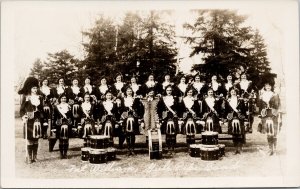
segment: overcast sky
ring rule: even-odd
[[[82,58],[83,54],[81,43],[82,38],[81,31],[92,27],[96,18],[100,13],[117,18],[121,17],[125,11],[139,9],[165,9],[176,10],[170,21],[176,25],[176,29],[177,35],[182,35],[182,23],[192,19],[191,15],[188,11],[192,8],[194,9],[215,8],[225,8],[238,10],[238,13],[249,16],[245,24],[258,29],[265,40],[268,48],[268,57],[274,72],[282,76],[281,69],[283,52],[281,47],[283,42],[282,33],[284,30],[284,21],[285,17],[280,13],[284,13],[284,5],[278,1],[272,4],[255,1],[246,3],[245,1],[241,2],[229,1],[225,3],[209,3],[205,1],[199,3],[191,2],[187,3],[179,2],[172,3],[168,2],[158,3],[150,2],[136,2],[132,3],[126,0],[126,3],[92,2],[72,2],[67,1],[63,2],[13,2],[4,4],[2,13],[5,17],[1,19],[8,19],[12,22],[10,30],[12,37],[14,59],[13,62],[15,66],[15,80],[27,75],[32,65],[36,58],[40,58],[45,61],[48,52],[53,53],[65,49],[78,58]],[[190,51],[189,45],[181,44],[179,53],[181,57],[186,57],[183,61],[181,69],[186,72],[190,69],[192,64],[197,62],[200,59],[192,58],[188,58]],[[4,12],[9,11],[10,13]]]

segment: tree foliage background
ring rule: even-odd
[[[197,20],[193,23],[186,23],[184,27],[192,32],[192,36],[187,37],[186,42],[192,46],[192,52],[190,56],[201,53],[203,56],[202,61],[201,59],[202,64],[198,64],[193,66],[192,70],[201,72],[208,80],[213,74],[224,80],[229,73],[233,73],[239,76],[242,65],[242,70],[245,70],[248,75],[248,79],[252,80],[258,88],[262,88],[261,77],[268,75],[269,79],[273,80],[276,75],[271,73],[270,64],[267,58],[267,53],[266,46],[262,37],[257,30],[253,30],[253,28],[249,26],[245,26],[244,22],[247,18],[246,16],[238,15],[237,11],[227,10],[193,10],[197,15]]]
[[[107,78],[112,83],[117,72],[121,72],[127,80],[133,75],[137,75],[141,83],[145,81],[148,74],[153,73],[156,75],[158,80],[162,80],[163,74],[167,72],[174,76],[176,69],[175,65],[177,53],[175,35],[175,26],[164,20],[164,17],[172,17],[172,11],[136,11],[126,13],[122,20],[118,20],[100,15],[91,29],[81,32],[85,40],[82,44],[85,52],[85,56],[82,60],[78,60],[66,50],[48,54],[47,60],[43,62],[39,59],[36,60],[31,71],[31,75],[35,75],[39,78],[49,78],[51,82],[57,83],[57,79],[61,77],[65,78],[69,83],[72,78],[76,77],[82,82],[86,76],[92,77],[93,84],[98,85],[102,76]],[[214,74],[218,75],[220,79],[225,79],[229,73],[239,73],[241,66],[245,69],[250,78],[260,89],[261,85],[261,78],[269,78],[273,79],[276,75],[271,72],[270,63],[267,58],[267,48],[262,37],[257,30],[245,25],[246,16],[238,15],[236,11],[228,10],[193,10],[192,12],[197,14],[197,19],[192,23],[185,23],[183,27],[193,33],[186,37],[186,42],[191,46],[192,50],[190,56],[201,54],[201,64],[194,65],[191,71],[199,72],[208,79]]]

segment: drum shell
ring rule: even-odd
[[[209,145],[217,145],[218,143],[218,133],[216,132],[203,132],[202,135],[202,144]]]
[[[225,145],[224,144],[220,144],[218,145],[219,149],[219,157],[225,156]]]
[[[109,137],[101,136],[93,136],[93,135],[89,137],[89,139],[90,147],[94,149],[104,149],[108,148],[109,142]]]
[[[107,152],[106,150],[98,149],[92,149],[91,151],[90,149],[89,158],[89,162],[92,164],[97,164],[106,163],[107,161]]]
[[[108,148],[107,151],[107,159],[108,161],[112,161],[116,159],[116,149],[114,148]]]
[[[162,157],[162,152],[160,151],[152,151],[149,153],[150,159],[161,159]]]
[[[218,160],[219,156],[219,149],[218,147],[210,148],[205,147],[201,147],[200,149],[201,159],[203,160],[207,160],[211,161],[214,160]]]
[[[200,145],[192,144],[190,146],[190,156],[193,157],[200,157]]]
[[[89,154],[90,148],[81,148],[81,153],[82,151],[81,156],[81,160],[84,161],[89,161]]]

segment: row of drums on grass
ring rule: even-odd
[[[218,144],[218,132],[215,132],[207,131],[202,133],[202,139],[201,137],[202,143],[203,144],[190,144],[189,153],[191,157],[198,157],[202,159],[203,160],[217,160],[223,156],[225,156],[225,145],[223,144]]]
[[[112,147],[109,143],[110,136],[98,135],[90,135],[87,140],[87,147],[81,148],[81,160],[84,161],[88,161],[92,164],[96,164],[107,163],[107,161],[112,161],[116,159],[116,148]]]

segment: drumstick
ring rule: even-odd
[[[28,146],[27,133],[27,118],[24,123],[25,133],[25,161],[28,162],[29,160],[28,153],[27,144]]]

